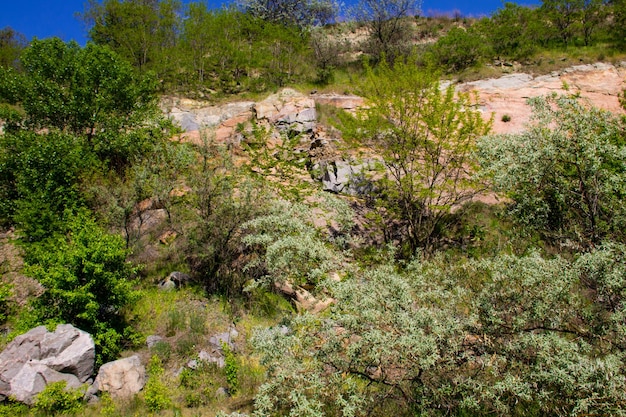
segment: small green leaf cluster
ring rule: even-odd
[[[148,380],[144,389],[144,398],[147,408],[152,412],[159,412],[170,407],[172,403],[167,387],[162,381],[163,371],[164,371],[160,360],[157,355],[151,357],[148,367]]]
[[[226,379],[228,386],[228,390],[231,395],[234,395],[239,389],[239,364],[237,358],[231,348],[227,344],[223,343],[222,346],[222,350],[224,353]]]
[[[67,389],[67,381],[50,382],[44,390],[37,395],[34,404],[34,409],[45,415],[55,415],[65,413],[77,413],[83,406],[84,389]]]

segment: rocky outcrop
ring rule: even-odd
[[[313,130],[317,121],[317,115],[315,107],[315,101],[310,97],[304,95],[292,89],[284,89],[278,93],[272,95],[255,105],[254,110],[257,120],[266,120],[272,125],[280,130],[300,133],[305,132],[309,132]]]
[[[218,143],[238,144],[242,138],[238,131],[238,127],[252,121],[266,123],[285,133],[297,133],[312,132],[315,128],[317,121],[316,104],[325,104],[352,111],[363,105],[364,100],[359,96],[330,94],[306,95],[292,89],[286,88],[257,103],[253,102],[238,102],[230,103],[219,106],[208,106],[204,103],[195,100],[169,98],[164,100],[161,107],[166,115],[181,126],[185,133],[180,136],[180,140],[202,145],[204,140],[214,140]]]
[[[371,192],[373,188],[372,182],[368,180],[367,173],[372,168],[366,163],[358,163],[347,161],[343,159],[338,159],[327,161],[321,161],[314,164],[311,171],[314,178],[322,182],[323,190],[326,191],[356,196],[362,196]]]
[[[50,332],[43,326],[39,326],[16,338],[10,343],[0,355],[0,395],[4,397],[11,397],[27,404],[33,404],[36,395],[42,391],[51,382],[66,381],[68,388],[78,388],[90,378],[94,371],[95,357],[95,346],[92,337],[87,333],[68,324],[58,325],[54,332]]]
[[[335,107],[351,112],[353,112],[365,105],[365,100],[361,97],[353,95],[327,94],[316,94],[311,96],[311,97],[315,102],[317,104],[327,105]]]
[[[142,390],[146,381],[146,371],[137,355],[104,364],[100,369],[95,381],[89,391],[93,394],[99,392],[107,392],[114,398],[130,398]]]
[[[463,91],[476,91],[479,96],[481,109],[487,118],[494,114],[494,124],[493,129],[495,133],[519,133],[525,129],[531,115],[531,110],[527,103],[528,98],[547,95],[552,93],[563,94],[577,94],[592,105],[616,113],[623,112],[620,105],[618,96],[626,87],[626,62],[616,66],[605,63],[580,65],[546,75],[537,76],[521,73],[505,75],[499,78],[489,79],[459,84],[456,90]]]

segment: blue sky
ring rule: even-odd
[[[0,0],[0,29],[9,26],[25,35],[29,39],[35,36],[42,38],[56,36],[68,41],[73,39],[83,45],[86,40],[86,29],[83,24],[74,14],[84,11],[85,0]],[[458,10],[464,15],[480,16],[489,14],[503,6],[503,0],[476,0],[472,1],[438,0],[423,0],[422,12],[426,14],[437,12],[443,13]],[[212,6],[217,7],[229,1],[211,0],[207,2]],[[526,0],[517,3],[524,4],[539,4],[539,0]],[[347,4],[352,0],[347,0],[343,2]]]

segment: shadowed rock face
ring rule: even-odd
[[[44,389],[50,382],[67,381],[67,388],[78,388],[90,378],[94,371],[95,357],[95,346],[92,337],[87,333],[68,324],[58,325],[54,332],[50,332],[43,326],[36,327],[25,334],[14,339],[0,355],[0,395],[4,397],[12,397],[27,404],[32,404],[36,395]]]

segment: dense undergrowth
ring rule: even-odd
[[[476,98],[439,87],[441,77],[478,78],[519,68],[545,73],[573,63],[622,59],[625,3],[544,1],[536,10],[508,3],[489,19],[437,16],[384,15],[397,32],[373,25],[376,16],[366,0],[352,22],[332,23],[332,10],[314,2],[301,3],[292,15],[273,14],[252,0],[237,9],[210,11],[201,3],[110,1],[90,3],[82,16],[90,25],[91,42],[85,47],[52,39],[26,41],[8,28],[0,39],[0,214],[5,246],[19,249],[1,251],[0,313],[8,340],[36,325],[69,322],[89,331],[96,341],[98,364],[137,351],[148,368],[149,383],[133,400],[118,401],[104,395],[96,405],[82,405],[81,396],[52,383],[31,409],[9,400],[0,405],[0,415],[202,415],[229,414],[314,416],[415,415],[626,415],[626,298],[625,259],[626,128],[624,117],[589,107],[573,95],[532,98],[533,121],[524,133],[502,137],[489,135],[491,124],[475,111]],[[241,126],[242,146],[221,146],[206,136],[196,145],[169,140],[180,130],[158,112],[158,94],[186,94],[215,103],[239,95],[258,96],[287,85],[364,95],[371,105],[355,115],[320,107],[320,122],[342,134],[339,149],[354,158],[377,156],[362,192],[352,196],[323,194],[294,145],[305,137],[285,134],[270,151],[265,147],[273,133],[258,125]],[[222,345],[224,368],[198,359],[211,335],[234,329],[240,334],[234,346]],[[290,285],[320,300],[333,299],[329,307],[314,315],[282,294]],[[175,270],[190,274],[191,283],[171,293],[155,289],[157,282]],[[571,5],[573,24],[559,26],[563,5]],[[38,291],[16,291],[28,277],[39,284]],[[484,193],[499,193],[502,204],[480,203]],[[163,336],[151,349],[144,346],[148,335]],[[387,0],[388,14],[404,2]]]

